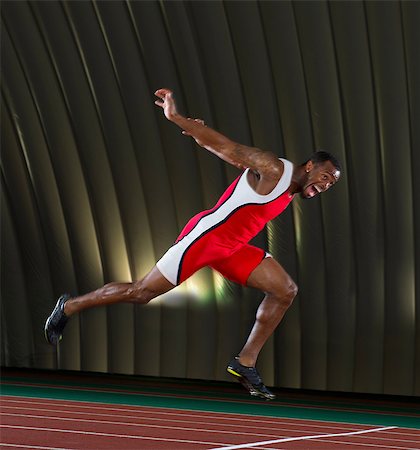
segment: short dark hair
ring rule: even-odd
[[[309,160],[313,162],[314,164],[318,163],[322,163],[326,161],[330,161],[334,166],[337,170],[341,172],[341,167],[340,163],[336,157],[326,151],[320,150],[314,153]]]

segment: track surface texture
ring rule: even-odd
[[[67,372],[33,371],[2,369],[1,395],[0,447],[20,449],[119,449],[176,450],[225,449],[323,449],[420,449],[420,411],[418,398],[402,398],[325,393],[290,390],[276,390],[277,400],[270,402],[251,398],[238,384],[130,376],[116,376]]]

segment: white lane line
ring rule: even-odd
[[[417,437],[420,439],[420,427],[419,429],[411,428],[407,428],[399,427],[399,431],[391,434],[394,435],[402,435],[406,437],[408,436],[412,436]]]
[[[129,427],[166,429],[168,430],[187,431],[201,433],[210,433],[235,435],[270,437],[275,437],[279,435],[279,433],[271,434],[267,434],[243,432],[223,430],[217,430],[198,428],[150,424],[118,421],[83,419],[79,417],[72,418],[41,415],[7,413],[3,413],[0,415],[13,417],[37,419],[44,419],[53,421],[66,422],[86,423],[100,425],[113,425],[121,427],[124,426]]]
[[[363,448],[368,447],[374,447],[374,449],[382,449],[380,448],[386,449],[407,450],[418,450],[419,448],[418,446],[414,447],[403,447],[387,445],[381,445],[376,443],[374,444],[369,444],[364,442],[360,442],[352,441],[354,442],[349,442],[334,440],[319,439],[317,442],[335,443],[340,444],[340,449],[342,445],[359,446],[363,446]],[[375,440],[380,438],[374,438]],[[394,440],[390,442],[394,443]]]
[[[27,411],[29,407],[3,406],[0,412],[0,421],[2,416],[8,416],[38,418],[43,418],[56,420],[79,421],[85,421],[79,416],[86,416],[90,417],[89,422],[116,424],[126,425],[130,426],[169,427],[164,425],[159,425],[159,422],[167,423],[172,422],[175,424],[203,425],[215,427],[208,432],[227,433],[257,436],[274,437],[289,432],[297,432],[297,426],[290,428],[290,423],[285,423],[281,421],[275,422],[273,427],[267,427],[261,426],[262,422],[253,421],[255,425],[245,424],[243,425],[237,424],[222,423],[214,418],[216,422],[191,420],[188,416],[183,420],[175,419],[171,417],[162,418],[150,417],[146,415],[120,415],[89,412],[74,411],[74,412],[42,408],[30,408],[31,413],[41,413],[35,414],[18,413],[19,410]],[[333,430],[337,429],[346,430],[354,430],[354,427],[336,427],[323,425],[322,428],[327,432],[326,428]],[[313,425],[304,424],[299,432],[303,434],[314,431],[307,428],[313,428]],[[108,422],[104,420],[111,417],[119,419],[119,422]],[[250,428],[259,430],[259,434],[249,432]],[[46,413],[59,413],[59,416],[47,416]],[[129,420],[134,418],[136,422],[125,422],[122,420]],[[142,423],[137,422],[141,418]],[[175,428],[174,424],[169,428]],[[241,429],[247,430],[241,433]],[[71,417],[64,417],[65,414]],[[228,431],[233,428],[233,432]],[[92,419],[95,415],[96,420]],[[15,412],[6,412],[11,410]],[[224,428],[221,430],[216,428]]]
[[[302,440],[318,439],[323,438],[335,437],[342,436],[348,436],[375,432],[398,428],[399,427],[393,426],[384,427],[351,432],[341,433],[328,434],[316,435],[305,436],[286,438],[268,441],[263,441],[259,442],[242,444],[224,447],[218,447],[210,450],[232,450],[244,448],[255,447],[280,443]]]
[[[90,387],[82,387],[58,385],[57,386],[32,383],[7,383],[8,386],[14,386],[19,387],[23,386],[39,388],[40,390],[56,389],[71,391],[90,392],[104,394],[102,393],[117,394],[117,395],[126,394],[135,397],[156,397],[156,393],[127,391],[119,389],[110,389],[100,388],[94,389]],[[290,402],[281,403],[281,406],[287,407],[295,409],[325,410],[325,407],[319,405],[311,404],[307,405]],[[238,406],[243,404],[250,405],[255,403],[251,400],[244,401],[232,399],[228,401]],[[328,410],[334,412],[338,412],[343,411],[339,404],[334,407],[329,407]],[[226,400],[210,397],[207,399],[217,403],[226,403]],[[169,398],[173,399],[178,397],[173,394],[161,394],[160,398]],[[269,403],[265,406],[268,408],[274,408],[278,405],[274,403]],[[376,414],[376,409],[363,411],[367,414]],[[188,395],[187,399],[198,400],[201,398]],[[346,410],[350,412],[358,412],[359,408]],[[386,412],[382,414],[390,415]]]
[[[129,439],[147,440],[158,441],[172,442],[183,443],[200,444],[207,445],[221,445],[220,443],[208,442],[197,441],[181,439],[162,438],[141,436],[128,435],[124,434],[103,433],[87,431],[66,430],[60,429],[37,427],[31,427],[12,425],[6,425],[0,424],[0,428],[6,428],[26,430],[49,432],[67,433],[76,434],[97,436],[110,437]]]
[[[25,405],[28,410],[26,399],[32,404],[60,406],[71,408],[92,410],[99,409],[105,409],[109,411],[138,413],[141,412],[151,412],[155,414],[183,417],[214,418],[230,421],[251,422],[255,423],[255,419],[248,414],[206,411],[205,413],[196,410],[186,409],[178,410],[178,412],[168,412],[171,408],[148,406],[122,405],[123,407],[116,408],[114,404],[106,403],[67,400],[68,403],[60,403],[51,399],[45,399],[45,401],[31,401],[35,398],[21,396],[26,400],[13,400],[9,398],[2,398],[2,403],[5,401]],[[315,419],[302,419],[282,417],[277,420],[272,420],[276,417],[264,416],[254,416],[261,418],[267,424],[296,424],[296,422],[305,422],[305,426],[326,429],[325,423],[329,423],[328,428],[334,428],[343,429],[345,425],[357,425],[350,422],[340,422]]]
[[[50,447],[31,445],[16,444],[8,443],[0,443],[0,447],[15,447],[20,449],[23,448],[33,449],[48,450],[70,450],[72,449],[66,448]]]

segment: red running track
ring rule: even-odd
[[[1,397],[0,447],[20,449],[69,449],[98,450],[115,449],[158,450],[244,449],[320,449],[324,450],[335,449],[402,449],[420,449],[420,430],[304,420],[251,416],[227,413],[202,412],[159,408],[116,405],[70,401],[16,397]]]

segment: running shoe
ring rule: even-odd
[[[275,395],[264,385],[260,376],[256,368],[252,367],[243,366],[239,361],[239,357],[235,357],[229,364],[227,367],[227,371],[245,387],[249,392],[252,396],[256,396],[264,398],[267,400],[271,400],[275,399]]]
[[[45,337],[49,344],[56,345],[62,338],[63,330],[69,318],[64,314],[64,306],[66,301],[70,298],[70,294],[63,294],[58,300],[51,314],[46,321],[44,329]]]

